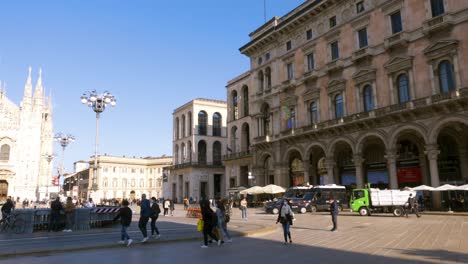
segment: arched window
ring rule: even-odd
[[[10,157],[10,146],[6,144],[5,144],[1,146],[0,151],[0,160],[4,161],[8,161]]]
[[[343,97],[341,93],[339,94],[337,94],[334,99],[335,113],[335,118],[341,118],[344,116],[344,112]]]
[[[198,142],[198,160],[199,164],[206,164],[207,158],[206,154],[207,154],[206,142],[202,140]]]
[[[198,114],[198,134],[201,135],[207,135],[207,113],[204,111],[200,111]]]
[[[370,85],[366,85],[363,89],[364,107],[364,111],[367,112],[373,110],[374,108],[373,93],[372,88]]]
[[[186,120],[185,115],[182,115],[182,137],[183,139],[186,135]]]
[[[238,95],[236,90],[232,91],[232,116],[233,120],[237,120],[238,118]]]
[[[184,143],[182,143],[181,148],[181,163],[185,163],[186,157],[186,147]]]
[[[317,101],[313,101],[310,105],[310,113],[311,121],[311,125],[317,124],[318,122],[318,112]]]
[[[222,147],[220,142],[219,141],[215,141],[213,144],[213,165],[220,165],[222,164],[221,160],[221,149]]]
[[[192,134],[192,114],[190,111],[187,116],[188,120],[188,129],[189,127],[188,135],[191,136]]]
[[[265,76],[266,86],[268,90],[271,89],[271,71],[270,67],[267,67],[265,70]]]
[[[216,112],[216,113],[213,114],[213,136],[221,136],[221,134],[222,118],[220,114]]]
[[[248,116],[249,114],[249,100],[248,87],[246,86],[244,86],[242,91],[243,101],[243,106],[244,116]]]
[[[258,74],[258,92],[261,92],[259,93],[263,92],[264,84],[264,76],[263,71],[260,71]]]
[[[264,133],[261,135],[265,136],[270,135],[270,109],[268,104],[266,104],[263,106],[262,117],[262,123],[263,127],[261,132]]]
[[[444,93],[455,90],[455,86],[453,72],[453,67],[451,63],[447,60],[443,60],[445,61],[440,62],[438,67],[439,73],[439,80],[441,93]]]
[[[174,156],[175,164],[179,164],[179,149],[178,145],[175,145],[174,154]]]
[[[406,74],[402,74],[397,77],[398,86],[398,97],[399,103],[402,103],[410,101],[409,87],[409,83],[408,78]]]
[[[432,0],[430,1],[431,3],[432,17],[435,17],[444,14],[445,12],[443,0]]]
[[[179,138],[179,134],[180,136],[179,131],[180,133],[179,128],[179,118],[177,117],[175,121],[176,125],[175,123],[176,126],[175,129],[175,139],[178,140]]]
[[[140,179],[140,185],[139,183],[140,187],[144,187],[144,179]]]

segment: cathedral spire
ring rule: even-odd
[[[42,70],[40,67],[39,72],[39,74],[35,89],[34,96],[34,104],[37,105],[43,105],[44,103],[44,99],[42,81]]]
[[[24,92],[24,96],[23,101],[29,101],[31,99],[32,93],[32,82],[31,73],[32,69],[31,66],[29,66],[28,71],[28,77],[25,86]]]

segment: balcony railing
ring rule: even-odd
[[[404,46],[408,44],[408,36],[406,32],[402,31],[402,32],[397,33],[387,38],[385,38],[384,42],[384,46],[386,49],[393,48],[400,46]]]
[[[207,162],[205,161],[190,161],[192,162],[187,162],[173,165],[169,168],[172,169],[179,169],[191,167],[211,167],[216,168],[223,167],[223,165],[222,161]]]
[[[450,27],[453,26],[453,18],[451,14],[445,14],[426,20],[423,24],[423,33],[427,35]]]
[[[249,151],[243,151],[239,152],[236,152],[225,155],[223,155],[223,159],[224,161],[229,160],[231,160],[243,158],[251,156],[251,152]]]

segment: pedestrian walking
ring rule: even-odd
[[[139,228],[143,236],[142,243],[146,243],[148,239],[147,230],[147,224],[152,213],[149,200],[147,199],[146,198],[146,194],[142,194],[140,204],[140,211]]]
[[[243,220],[247,220],[247,200],[245,197],[241,200],[240,207],[240,208],[242,212],[242,218]]]
[[[221,200],[220,199],[217,203],[216,216],[217,214],[217,224],[219,235],[218,239],[221,240],[221,244],[224,243],[224,234],[228,238],[227,242],[232,242],[232,239],[230,234],[227,229],[227,224],[230,220],[230,216],[227,211],[225,202]]]
[[[5,221],[10,215],[13,208],[14,210],[14,204],[10,196],[8,196],[7,200],[3,206],[1,208],[2,218],[2,222]]]
[[[412,193],[410,193],[408,199],[406,208],[405,213],[405,214],[408,219],[408,214],[414,211],[414,212],[418,218],[421,217],[419,213],[419,210],[418,205],[416,201],[415,197],[412,196]]]
[[[57,195],[56,199],[51,203],[51,205],[50,224],[48,229],[53,231],[58,231],[59,229],[60,216],[61,212],[63,209],[62,202],[61,204],[60,199]]]
[[[331,196],[329,201],[330,207],[331,217],[332,215],[333,228],[330,230],[333,232],[337,230],[337,220],[339,212],[339,210],[338,205],[336,200],[334,200],[333,196]]]
[[[171,216],[173,216],[175,208],[175,205],[173,200],[170,200],[170,204],[169,207]]]
[[[169,199],[165,199],[167,200],[164,200],[163,205],[164,212],[164,216],[168,216],[168,212],[170,204],[170,203]]]
[[[71,197],[68,197],[66,201],[65,207],[64,209],[66,217],[66,228],[62,231],[65,232],[72,232],[72,230],[74,222],[75,210],[75,206]]]
[[[156,225],[156,222],[158,218],[161,211],[157,201],[155,197],[152,197],[151,200],[152,203],[151,208],[152,212],[151,221],[151,237],[154,238],[158,239],[160,238],[160,234],[158,229]]]
[[[204,199],[200,201],[200,205],[203,223],[203,230],[204,244],[200,247],[203,248],[207,248],[208,246],[208,237],[210,237],[215,240],[218,244],[219,246],[220,242],[217,237],[214,233],[214,228],[216,225],[217,219],[216,215],[212,210],[210,207],[210,203],[209,200]]]
[[[184,198],[183,202],[184,206],[184,210],[187,210],[189,206],[189,200],[186,198]]]
[[[121,227],[121,240],[117,243],[122,244],[127,244],[127,247],[131,245],[133,241],[129,236],[127,232],[127,230],[129,227],[132,221],[132,211],[129,207],[129,203],[126,199],[122,201],[122,206],[119,210],[119,212],[115,218],[114,217],[114,221],[118,220],[120,217]]]
[[[282,225],[284,237],[284,244],[286,245],[288,242],[288,237],[289,239],[289,243],[292,243],[291,233],[290,231],[290,227],[293,223],[294,215],[289,204],[287,200],[285,199],[280,207],[280,208],[276,224],[281,223]]]

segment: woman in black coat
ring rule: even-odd
[[[217,223],[217,217],[215,213],[211,210],[209,201],[207,200],[202,200],[200,203],[201,212],[202,216],[202,219],[204,223],[203,228],[204,243],[201,248],[207,248],[208,246],[208,236],[209,236],[213,239],[218,242],[218,238],[216,236],[213,232],[213,230]]]

